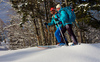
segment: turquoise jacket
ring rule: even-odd
[[[58,24],[59,23],[59,21],[55,21],[55,18],[58,18],[59,19],[58,17],[60,17],[60,15],[58,15],[58,13],[52,16],[52,18],[50,23],[48,23],[48,26],[50,26],[55,24],[56,25],[56,28],[61,27],[62,26],[62,24]],[[57,15],[59,16],[57,17]],[[57,25],[58,24],[58,25]]]
[[[64,26],[68,24],[72,24],[73,23],[68,21],[68,16],[66,12],[64,10],[60,9],[58,13],[59,13],[60,18],[60,22],[61,20],[63,25]]]

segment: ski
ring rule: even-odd
[[[79,43],[75,45],[70,44],[69,46],[72,46],[81,45],[81,43]]]
[[[51,45],[47,46],[36,46],[39,48],[51,49],[52,48],[62,47],[63,46],[54,45]]]
[[[69,44],[69,46],[63,45],[62,46],[58,45],[54,45],[42,46],[36,46],[39,48],[49,49],[56,48],[64,46],[69,47],[73,46],[82,45],[79,43],[75,45],[70,45],[73,43]]]

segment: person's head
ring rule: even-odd
[[[59,11],[61,9],[61,5],[59,4],[56,6],[56,10]]]
[[[55,8],[51,7],[50,12],[52,13],[50,14],[55,14]]]

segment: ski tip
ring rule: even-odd
[[[47,48],[49,47],[42,47],[38,46],[38,48],[48,49]]]

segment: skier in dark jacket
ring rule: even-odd
[[[65,45],[65,42],[61,41],[61,37],[59,36],[61,36],[60,29],[63,29],[61,28],[62,24],[58,19],[59,14],[58,16],[57,13],[55,10],[55,8],[51,8],[50,10],[52,15],[52,19],[50,23],[45,23],[45,25],[51,26],[52,25],[56,25],[56,29],[57,28],[55,32],[55,36],[60,46],[61,45]],[[67,43],[66,44],[68,45],[67,39],[65,39]]]
[[[72,22],[65,22],[68,21],[68,16],[64,10],[60,10],[62,9],[60,4],[59,3],[56,7],[56,9],[60,15],[59,19],[60,18],[59,20],[63,22],[62,23],[64,27],[62,29],[63,36],[66,31],[67,29],[68,31],[69,36],[70,35],[73,42],[72,46],[73,45],[79,44],[78,43],[78,42],[75,35],[74,34],[72,28]]]

